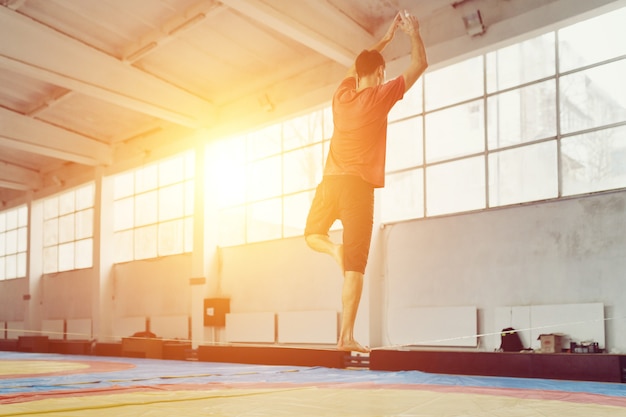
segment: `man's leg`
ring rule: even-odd
[[[344,271],[344,281],[342,289],[342,319],[339,340],[337,346],[339,350],[346,351],[355,351],[365,353],[369,351],[354,340],[353,332],[362,292],[364,274],[359,272],[351,271]],[[316,251],[327,254],[333,257],[343,271],[343,245],[332,242],[328,236],[319,234],[306,235],[306,241],[309,247]]]
[[[339,266],[343,274],[344,266],[344,260],[343,245],[332,242],[328,236],[320,234],[311,234],[306,236],[305,240],[309,247],[314,250],[318,252],[325,253],[333,257]]]
[[[343,236],[345,270],[342,294],[342,316],[340,333],[338,345],[338,349],[348,351],[369,352],[368,348],[361,346],[354,338],[354,327],[363,287],[364,275],[369,253],[373,223],[374,189],[359,178],[351,178],[342,197],[340,218],[344,227]]]
[[[348,351],[354,351],[366,353],[370,350],[362,346],[354,339],[353,331],[362,292],[364,274],[359,272],[351,271],[344,272],[344,281],[342,291],[342,316],[339,340],[337,346],[339,350]]]

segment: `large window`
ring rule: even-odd
[[[209,175],[219,176],[217,188],[217,200],[219,207],[219,243],[223,246],[255,242],[286,237],[302,235],[309,207],[317,184],[321,180],[324,160],[328,150],[328,140],[332,133],[332,123],[330,109],[326,108],[270,126],[249,134],[221,141],[215,148],[213,157],[209,156],[209,166],[215,166],[214,170],[208,170]]]
[[[0,213],[0,280],[18,278],[26,276],[27,243],[28,217],[28,210],[26,206],[22,206],[17,208],[6,210]]]
[[[52,273],[93,267],[93,261],[94,185],[92,183],[44,200],[43,205],[43,273]]]
[[[382,193],[381,214],[382,222],[389,222],[549,199],[626,187],[626,104],[626,44],[617,40],[626,38],[626,8],[566,27],[426,74],[422,79],[424,110],[416,105],[413,113],[402,112],[402,118],[390,117],[386,190]],[[416,152],[416,148],[423,149],[424,159]],[[410,98],[416,104],[421,100]]]
[[[114,179],[114,216],[115,262],[122,262],[190,252],[193,247],[193,225],[195,153],[191,151],[184,154],[142,167],[133,171],[117,175]]]

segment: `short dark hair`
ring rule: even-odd
[[[357,57],[355,63],[356,72],[358,77],[366,76],[374,73],[381,65],[385,66],[385,61],[382,55],[379,51],[375,50],[363,50]]]

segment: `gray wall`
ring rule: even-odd
[[[494,320],[494,307],[513,306],[568,304],[602,302],[605,306],[607,347],[626,351],[626,334],[622,333],[626,319],[626,233],[626,193],[619,192],[558,201],[416,221],[386,227],[386,278],[390,302],[395,307],[476,305],[479,310],[479,333],[493,331],[486,325]]]
[[[360,310],[358,334],[373,346],[384,346],[391,342],[386,337],[390,308],[476,306],[478,310],[478,334],[492,331],[496,307],[588,303],[603,303],[605,307],[607,348],[626,352],[626,335],[622,331],[626,318],[626,233],[626,191],[585,197],[398,223],[377,231],[366,276],[366,288]],[[223,294],[232,298],[232,312],[299,311],[334,308],[340,310],[337,270],[330,257],[309,251],[301,238],[223,249],[221,278]],[[481,340],[481,349],[490,350],[496,349],[495,340]]]

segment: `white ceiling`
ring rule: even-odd
[[[0,0],[0,207],[61,187],[75,178],[120,166],[164,149],[171,151],[193,144],[194,133],[201,129],[205,138],[229,134],[293,114],[328,101],[333,89],[357,53],[378,39],[399,9],[406,8],[419,17],[431,66],[534,31],[601,7],[611,7],[624,1],[600,0],[193,0]],[[486,27],[485,35],[471,37],[466,31],[462,15],[479,9]],[[408,51],[408,41],[400,35],[385,52],[388,61],[400,65]]]

